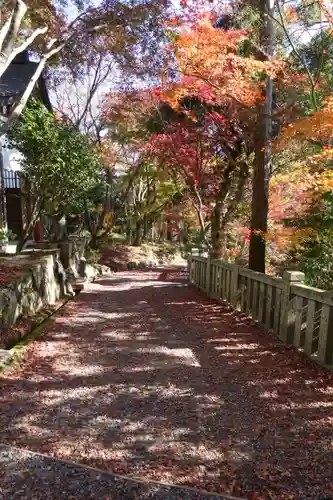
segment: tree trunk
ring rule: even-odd
[[[131,228],[127,226],[126,231],[126,244],[130,246],[131,246],[132,242],[132,233]]]
[[[144,242],[147,239],[149,231],[149,221],[147,217],[145,216],[144,215],[143,224],[143,236],[142,238]]]
[[[251,236],[249,252],[249,268],[259,272],[265,273],[266,244],[265,239],[267,231],[268,207],[268,196],[269,180],[271,172],[271,160],[270,141],[271,137],[272,89],[272,81],[268,78],[267,82],[266,97],[266,103],[260,106],[260,111],[255,150],[255,156],[252,185],[251,230]],[[260,15],[262,23],[261,39],[261,43],[265,56],[262,54],[260,59],[267,60],[268,56],[272,54],[273,44],[273,27],[271,18],[268,13],[272,11],[272,0],[260,0],[259,5]]]
[[[37,199],[34,203],[30,213],[28,210],[27,218],[23,228],[21,236],[20,236],[16,251],[19,254],[23,249],[34,229],[35,225],[39,219],[41,215],[42,209],[44,202],[42,199]]]
[[[214,259],[218,259],[218,260],[222,259],[223,253],[223,236],[221,230],[221,208],[219,203],[217,202],[212,214],[211,219],[211,233],[212,245],[211,258]]]
[[[268,182],[267,161],[265,148],[266,142],[264,136],[257,138],[255,158],[253,173],[252,190],[253,188],[252,199],[251,230],[251,235],[249,251],[249,268],[259,272],[265,273],[266,242],[265,239],[267,231],[268,205]],[[258,126],[258,134],[265,132],[264,127]]]
[[[136,246],[140,246],[142,245],[143,233],[143,224],[141,220],[139,221],[137,221],[136,224],[135,237],[133,245]]]
[[[38,219],[38,215],[35,215],[37,216],[31,218],[31,219],[27,225],[23,230],[21,235],[19,239],[16,251],[18,253],[20,253],[23,249],[33,231],[33,230]]]
[[[90,244],[89,245],[91,249],[96,250],[98,247],[98,239],[97,234],[91,234]]]

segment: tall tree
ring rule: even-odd
[[[160,132],[152,135],[149,144],[149,151],[153,153],[157,159],[159,166],[171,175],[184,186],[189,200],[197,216],[201,231],[201,237],[211,249],[213,258],[221,258],[225,247],[226,227],[242,198],[248,177],[250,165],[251,141],[245,141],[246,132],[241,123],[236,118],[235,107],[230,110],[208,104],[202,99],[184,96],[180,101],[177,112],[166,105],[162,103],[154,126],[160,122]]]
[[[119,0],[104,0],[97,7],[92,1],[82,10],[82,2],[74,0],[75,5],[80,8],[78,15],[73,19],[69,19],[62,8],[69,2],[61,2],[62,7],[57,10],[56,5],[50,0],[45,4],[47,8],[41,7],[36,0],[31,0],[26,3],[22,0],[8,0],[1,12],[4,21],[0,29],[0,78],[16,55],[27,49],[32,49],[39,57],[39,61],[28,85],[18,101],[13,106],[6,121],[1,124],[0,134],[4,134],[21,113],[25,106],[37,81],[48,62],[61,54],[66,55],[66,63],[72,65],[77,61],[83,61],[86,54],[91,55],[91,50],[103,46],[120,62],[128,64],[138,74],[152,57],[163,35],[163,22],[168,13],[167,0],[154,1],[150,0],[137,0],[130,2]]]
[[[73,127],[89,135],[94,143],[100,142],[103,128],[103,124],[101,120],[101,107],[103,96],[111,79],[114,81],[117,68],[115,61],[109,53],[104,51],[100,51],[92,55],[92,59],[83,63],[78,74],[70,68],[64,70],[60,82],[58,78],[50,79],[50,85],[54,98],[53,109]]]
[[[32,231],[38,218],[45,214],[51,215],[58,214],[60,217],[66,213],[70,204],[94,186],[98,181],[100,174],[100,158],[92,148],[86,136],[69,127],[58,122],[53,114],[47,111],[45,107],[39,101],[32,101],[26,109],[20,121],[9,132],[9,145],[22,153],[21,166],[24,177],[24,185],[29,203],[23,233],[17,249],[21,250]]]
[[[249,268],[261,272],[265,273],[266,244],[265,240],[267,231],[268,211],[268,192],[269,180],[271,173],[271,145],[270,145],[272,130],[272,111],[273,81],[268,75],[266,78],[265,102],[259,105],[259,117],[256,134],[255,153],[255,159],[253,168],[252,195],[251,234],[249,252]],[[268,60],[273,54],[273,33],[272,12],[274,0],[259,0],[258,6],[261,24],[260,33],[260,43],[261,49],[257,56],[262,60]]]

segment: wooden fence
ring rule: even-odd
[[[296,271],[286,271],[282,278],[274,277],[253,271],[236,265],[192,255],[188,260],[189,281],[200,288],[207,295],[230,304],[239,311],[249,316],[267,329],[275,332],[283,342],[290,344],[303,351],[319,363],[333,368],[333,300],[328,292],[304,285],[304,274]]]

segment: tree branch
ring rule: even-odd
[[[319,109],[315,93],[315,86],[316,84],[310,71],[307,63],[305,58],[297,48],[293,41],[289,32],[285,24],[279,0],[276,0],[275,2],[278,12],[280,20],[277,19],[269,13],[267,13],[283,30],[286,37],[293,51],[303,66],[307,74],[311,87],[311,97],[313,105],[316,111],[320,110]]]
[[[0,78],[17,55],[27,49],[40,34],[43,34],[47,32],[48,28],[46,27],[36,29],[23,43],[16,48],[11,51],[8,56],[4,57],[4,51],[0,57]]]
[[[77,17],[67,28],[60,38],[53,38],[48,42],[45,53],[41,55],[40,60],[30,81],[19,101],[14,107],[8,119],[0,124],[0,135],[6,133],[22,112],[46,64],[47,60],[60,51],[79,33],[93,33],[107,26],[105,22],[91,26],[87,26],[88,20],[81,19],[88,12],[85,12]],[[38,35],[47,32],[47,27],[37,29],[20,45],[15,49],[13,49],[23,18],[27,8],[23,0],[16,0],[15,8],[9,19],[0,32],[0,39],[8,40],[5,47],[0,55],[0,77],[4,72],[17,54],[28,48]],[[86,23],[84,28],[75,25],[80,21]]]
[[[76,128],[79,128],[82,122],[91,108],[91,104],[93,99],[101,84],[103,84],[110,73],[113,65],[112,62],[108,64],[103,73],[102,72],[103,54],[100,54],[94,73],[93,81],[90,87],[86,101],[84,106],[75,123]]]
[[[23,18],[27,10],[26,4],[21,0],[16,0],[14,9],[9,28],[7,34],[5,38],[8,41],[2,51],[3,54],[7,57],[10,55],[14,47]]]
[[[47,60],[63,48],[63,44],[59,44],[58,46],[50,50],[41,58],[38,64],[34,74],[31,79],[29,83],[18,102],[14,107],[7,121],[3,122],[0,127],[0,135],[5,134],[9,129],[16,121],[21,114],[26,104],[32,93],[35,86],[45,67]]]
[[[230,218],[238,206],[242,199],[246,182],[249,176],[249,166],[247,162],[243,161],[240,167],[238,177],[238,181],[236,191],[231,201],[223,218],[222,225],[222,229],[227,224]]]
[[[0,33],[0,53],[4,52],[3,51],[3,45],[6,38],[13,18],[14,12],[14,10],[12,10],[7,20],[1,28]]]

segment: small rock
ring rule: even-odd
[[[0,365],[5,364],[6,364],[10,363],[12,359],[12,355],[10,351],[6,350],[0,349]]]

